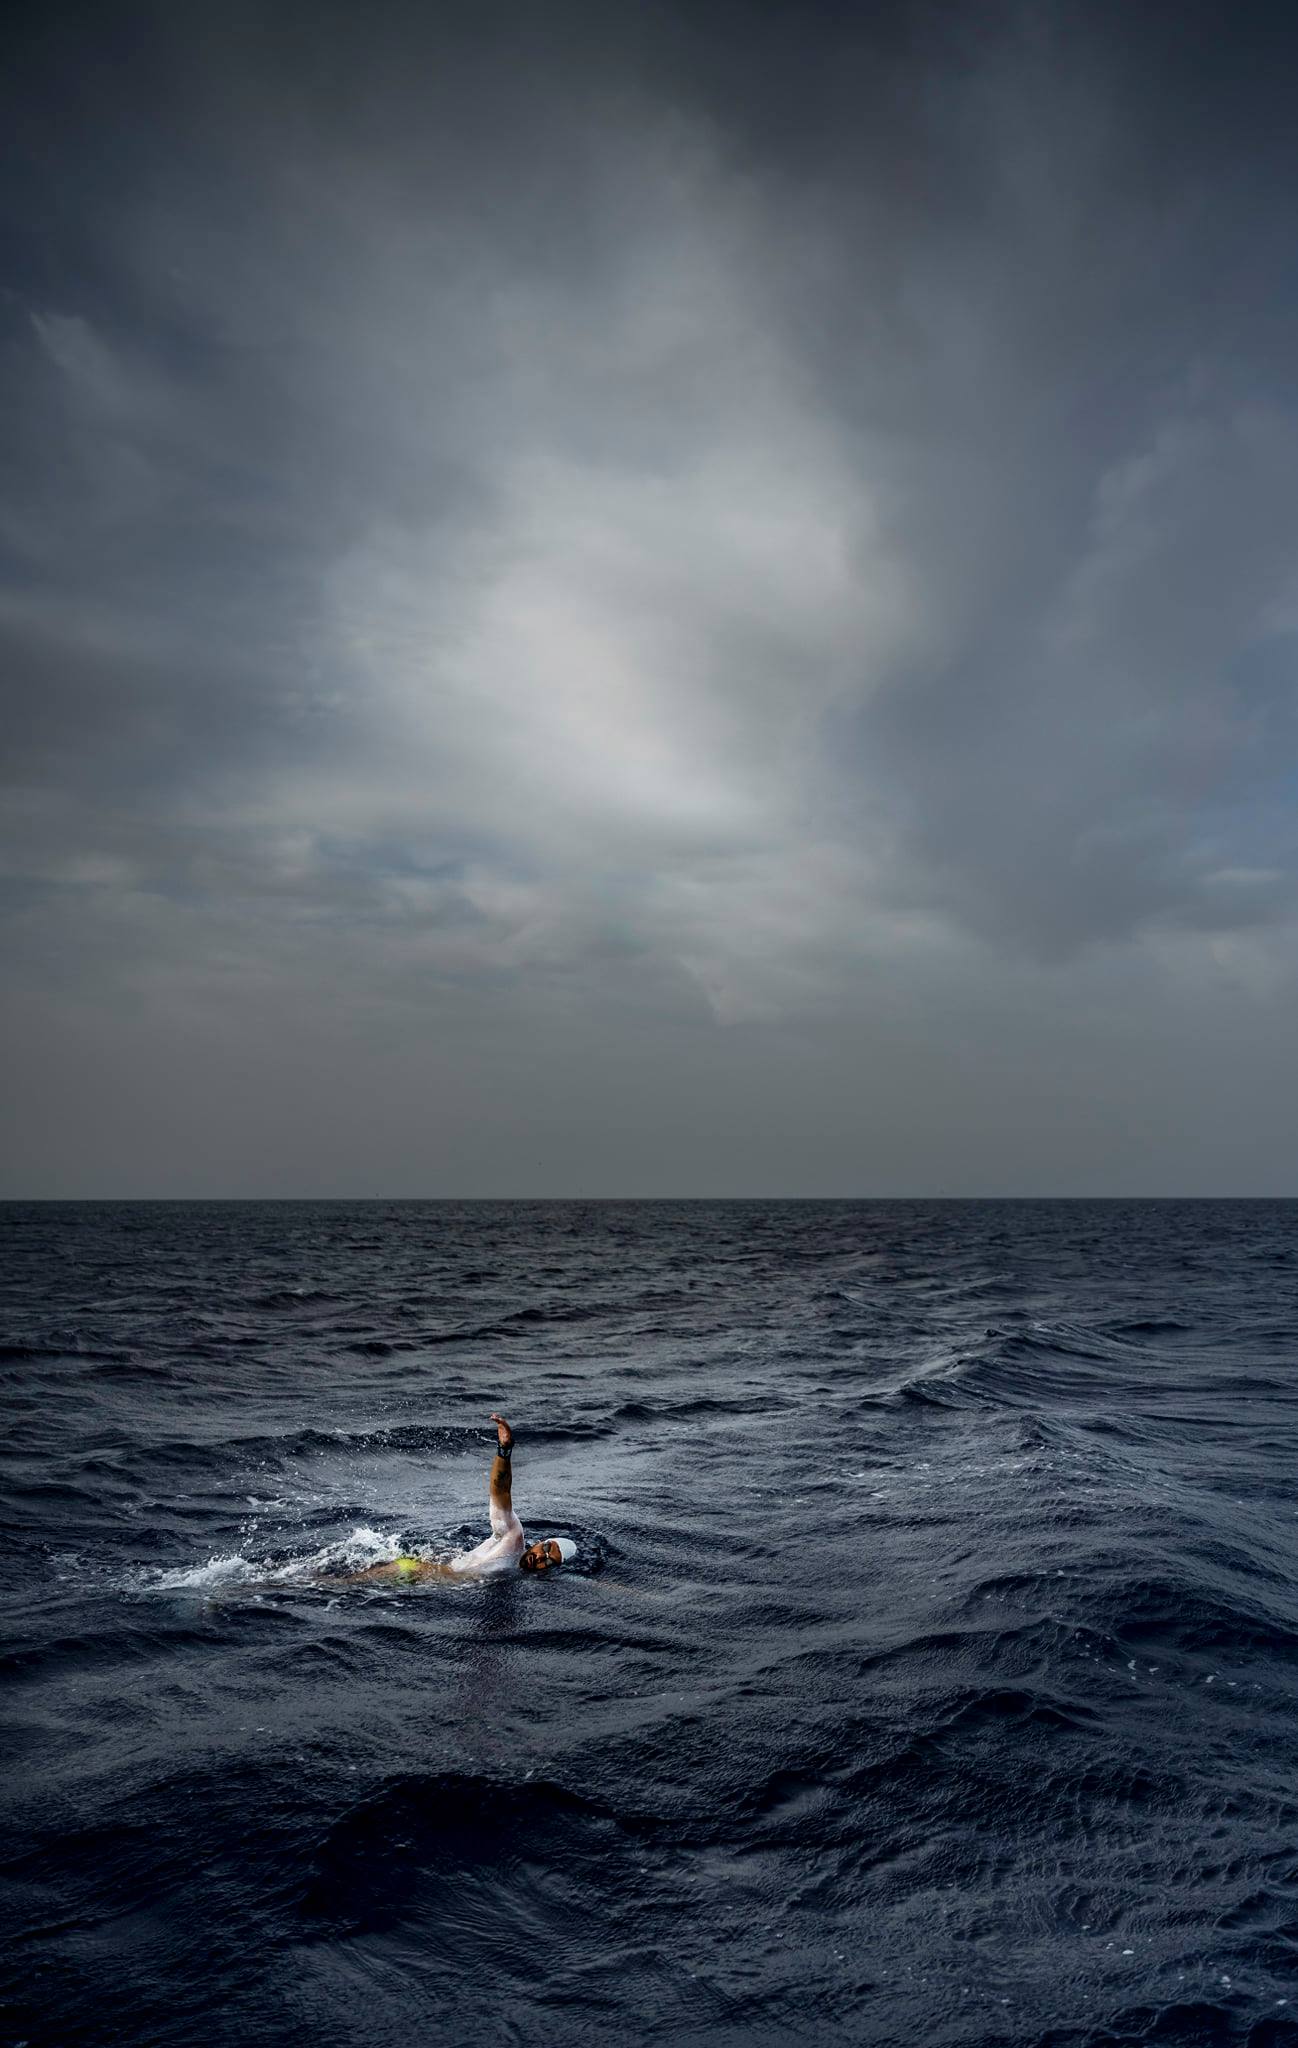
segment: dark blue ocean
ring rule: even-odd
[[[415,2043],[881,2043],[906,2048],[1298,2041],[1298,1205],[1278,1203],[16,1204],[1,1209],[5,1708],[3,2041],[231,2048],[406,2048]],[[576,1570],[474,1584],[340,1586],[345,1567],[483,1536],[490,1408],[501,1405],[517,1429],[513,1495],[528,1534],[577,1537]]]

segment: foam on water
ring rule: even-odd
[[[143,1583],[150,1591],[161,1592],[214,1590],[234,1585],[287,1583],[363,1569],[395,1559],[399,1555],[435,1556],[434,1550],[404,1543],[398,1532],[383,1532],[367,1527],[355,1527],[346,1536],[299,1555],[281,1554],[247,1557],[239,1553],[212,1557],[202,1563],[177,1569],[162,1569],[146,1576]]]

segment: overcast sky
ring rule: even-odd
[[[19,1195],[1298,1193],[1298,274],[1294,52],[1260,10],[1149,6],[879,7],[723,0],[234,6],[34,8],[7,60],[0,387],[4,1193]]]

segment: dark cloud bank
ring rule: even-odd
[[[0,652],[4,685],[5,1191],[16,1194],[1284,1192],[1293,1190],[1298,429],[1291,50],[1271,18],[1241,10],[568,5],[33,10],[10,63],[4,243]]]

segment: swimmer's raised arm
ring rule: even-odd
[[[498,1446],[491,1468],[489,1486],[489,1510],[493,1532],[501,1535],[513,1520],[511,1461],[514,1438],[511,1426],[503,1416],[493,1412],[491,1418],[497,1425]]]

